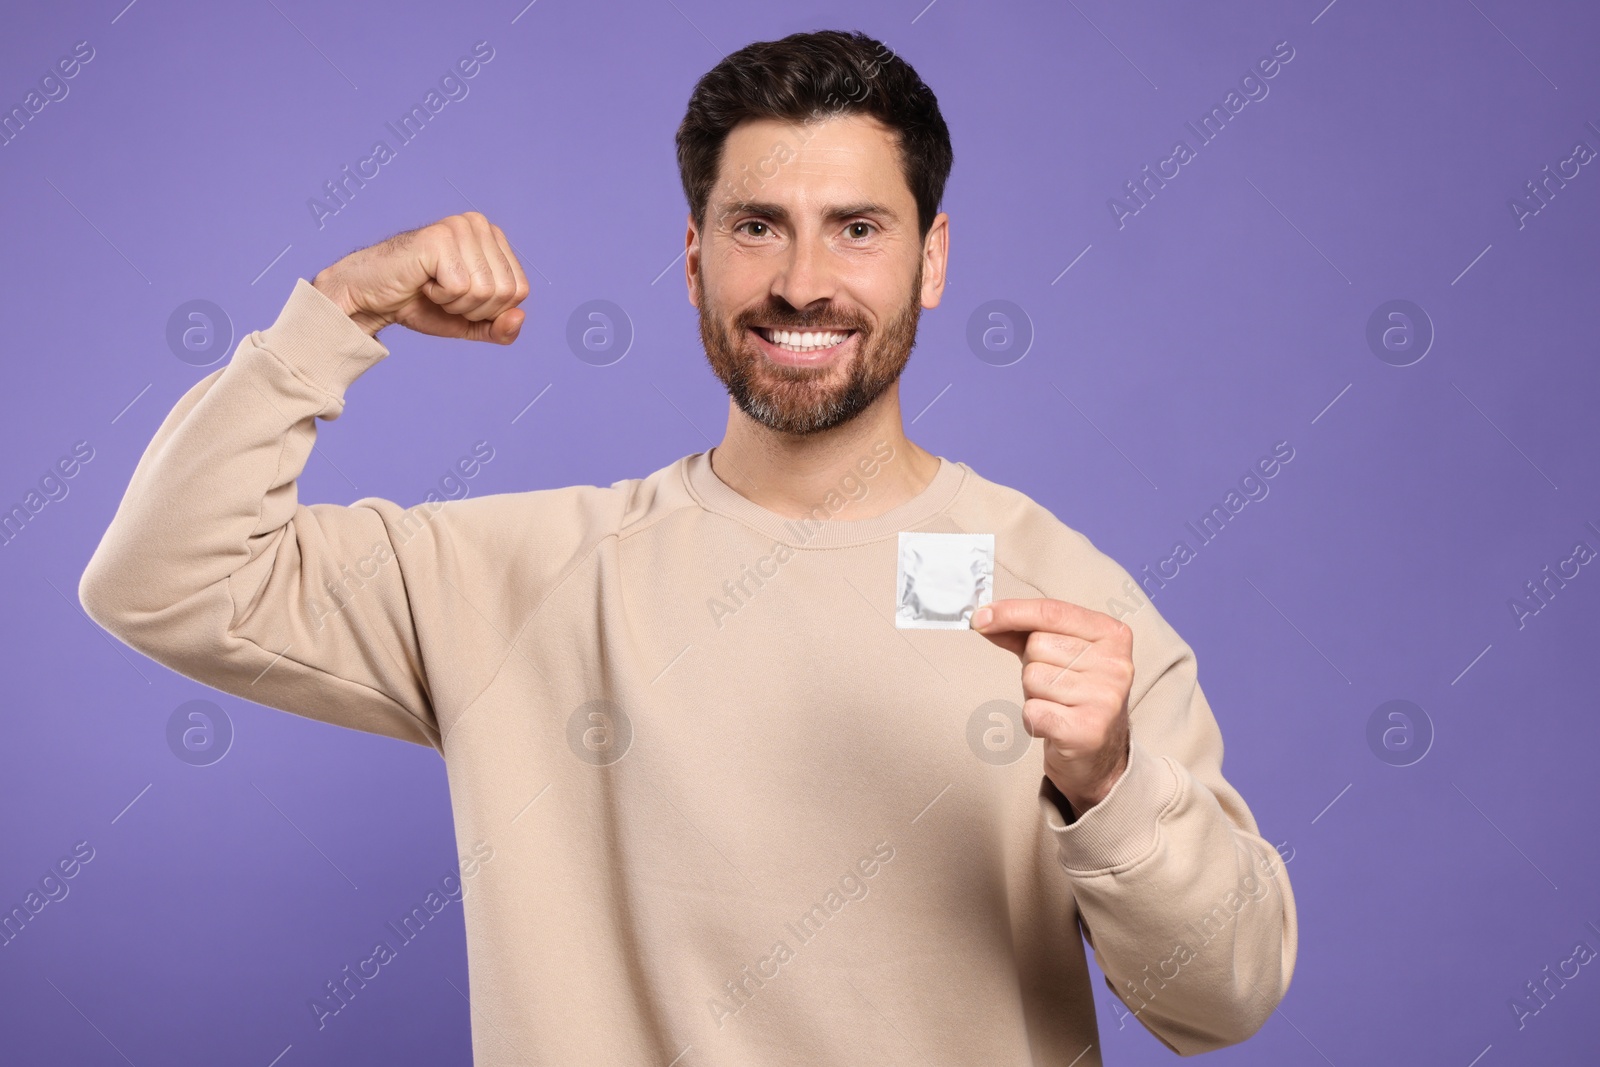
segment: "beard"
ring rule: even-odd
[[[741,411],[753,420],[774,431],[792,435],[818,434],[847,422],[872,405],[901,376],[914,346],[920,311],[920,292],[923,272],[920,258],[910,297],[880,330],[873,330],[858,314],[828,305],[804,314],[776,296],[725,321],[701,281],[700,334],[709,364]],[[754,325],[801,330],[854,330],[854,352],[847,360],[818,368],[778,364],[767,358],[749,332]]]

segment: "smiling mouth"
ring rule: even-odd
[[[850,338],[856,331],[852,329],[810,330],[794,330],[756,326],[750,328],[769,343],[781,349],[801,355],[820,353],[836,347]]]

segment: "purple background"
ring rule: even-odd
[[[177,397],[211,369],[180,361],[166,342],[167,319],[186,300],[214,300],[239,335],[270,325],[297,278],[394,232],[475,207],[505,228],[534,283],[522,339],[509,349],[385,332],[393,357],[354,386],[339,422],[321,425],[300,499],[419,501],[478,439],[497,450],[470,490],[482,494],[638,477],[721,439],[727,401],[702,354],[679,260],[686,222],[671,141],[694,81],[727,51],[803,29],[861,28],[906,57],[937,92],[953,137],[951,280],[901,383],[909,436],[1031,496],[1134,572],[1155,562],[1279,440],[1295,457],[1154,599],[1192,646],[1227,742],[1226,772],[1286,854],[1299,908],[1301,951],[1291,992],[1256,1038],[1210,1057],[1225,1064],[1558,1064],[1594,1062],[1600,1027],[1600,966],[1587,966],[1519,1031],[1508,1001],[1582,942],[1599,949],[1594,680],[1600,568],[1589,564],[1520,628],[1508,601],[1581,541],[1600,549],[1595,309],[1600,163],[1590,163],[1520,228],[1508,202],[1582,140],[1600,149],[1600,69],[1593,7],[1566,2],[971,3],[745,5],[707,0],[430,4],[111,2],[8,11],[0,46],[0,107],[9,110],[81,39],[96,55],[0,154],[5,267],[0,504],[7,511],[80,439],[95,456],[0,552],[6,746],[0,758],[0,911],[9,910],[81,839],[96,855],[0,955],[0,1039],[7,1064],[467,1062],[469,1011],[460,906],[455,904],[320,1033],[305,1002],[456,864],[444,766],[433,751],[323,725],[207,690],[119,645],[81,614],[75,587],[144,447]],[[469,86],[320,230],[305,202],[376,139],[480,39],[496,51]],[[1120,230],[1106,203],[1208,111],[1281,39],[1295,58]],[[576,359],[565,338],[569,313],[594,298],[621,305],[635,334],[626,358],[603,368]],[[214,699],[236,733],[226,758],[203,768],[175,759],[164,730],[176,706]],[[1393,298],[1420,304],[1437,336],[1420,362],[1394,367],[1367,345],[1367,318]],[[1368,744],[1368,718],[1395,698],[1420,705],[1436,735],[1420,762],[1394,767]],[[1025,359],[996,367],[968,347],[968,318],[994,298],[1022,307],[1034,336]],[[1168,1064],[1171,1056],[1096,981],[1106,1062]]]

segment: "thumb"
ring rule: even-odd
[[[1028,637],[1028,632],[999,630],[986,632],[979,631],[983,637],[995,645],[1013,653],[1021,659],[1025,659]]]
[[[469,340],[490,342],[500,344],[510,344],[516,340],[526,316],[522,309],[512,308],[504,311],[493,320],[481,320],[468,322],[464,336]]]
[[[500,313],[492,322],[491,339],[503,344],[509,344],[516,341],[527,314],[519,308],[510,308]]]
[[[990,605],[982,605],[975,611],[970,621],[971,628],[997,646],[1012,652],[1020,658],[1024,657],[1029,633],[994,625],[996,613]]]

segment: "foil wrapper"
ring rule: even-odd
[[[970,619],[977,608],[992,601],[994,556],[994,534],[914,532],[899,532],[896,584],[896,627],[903,628],[970,629]]]

